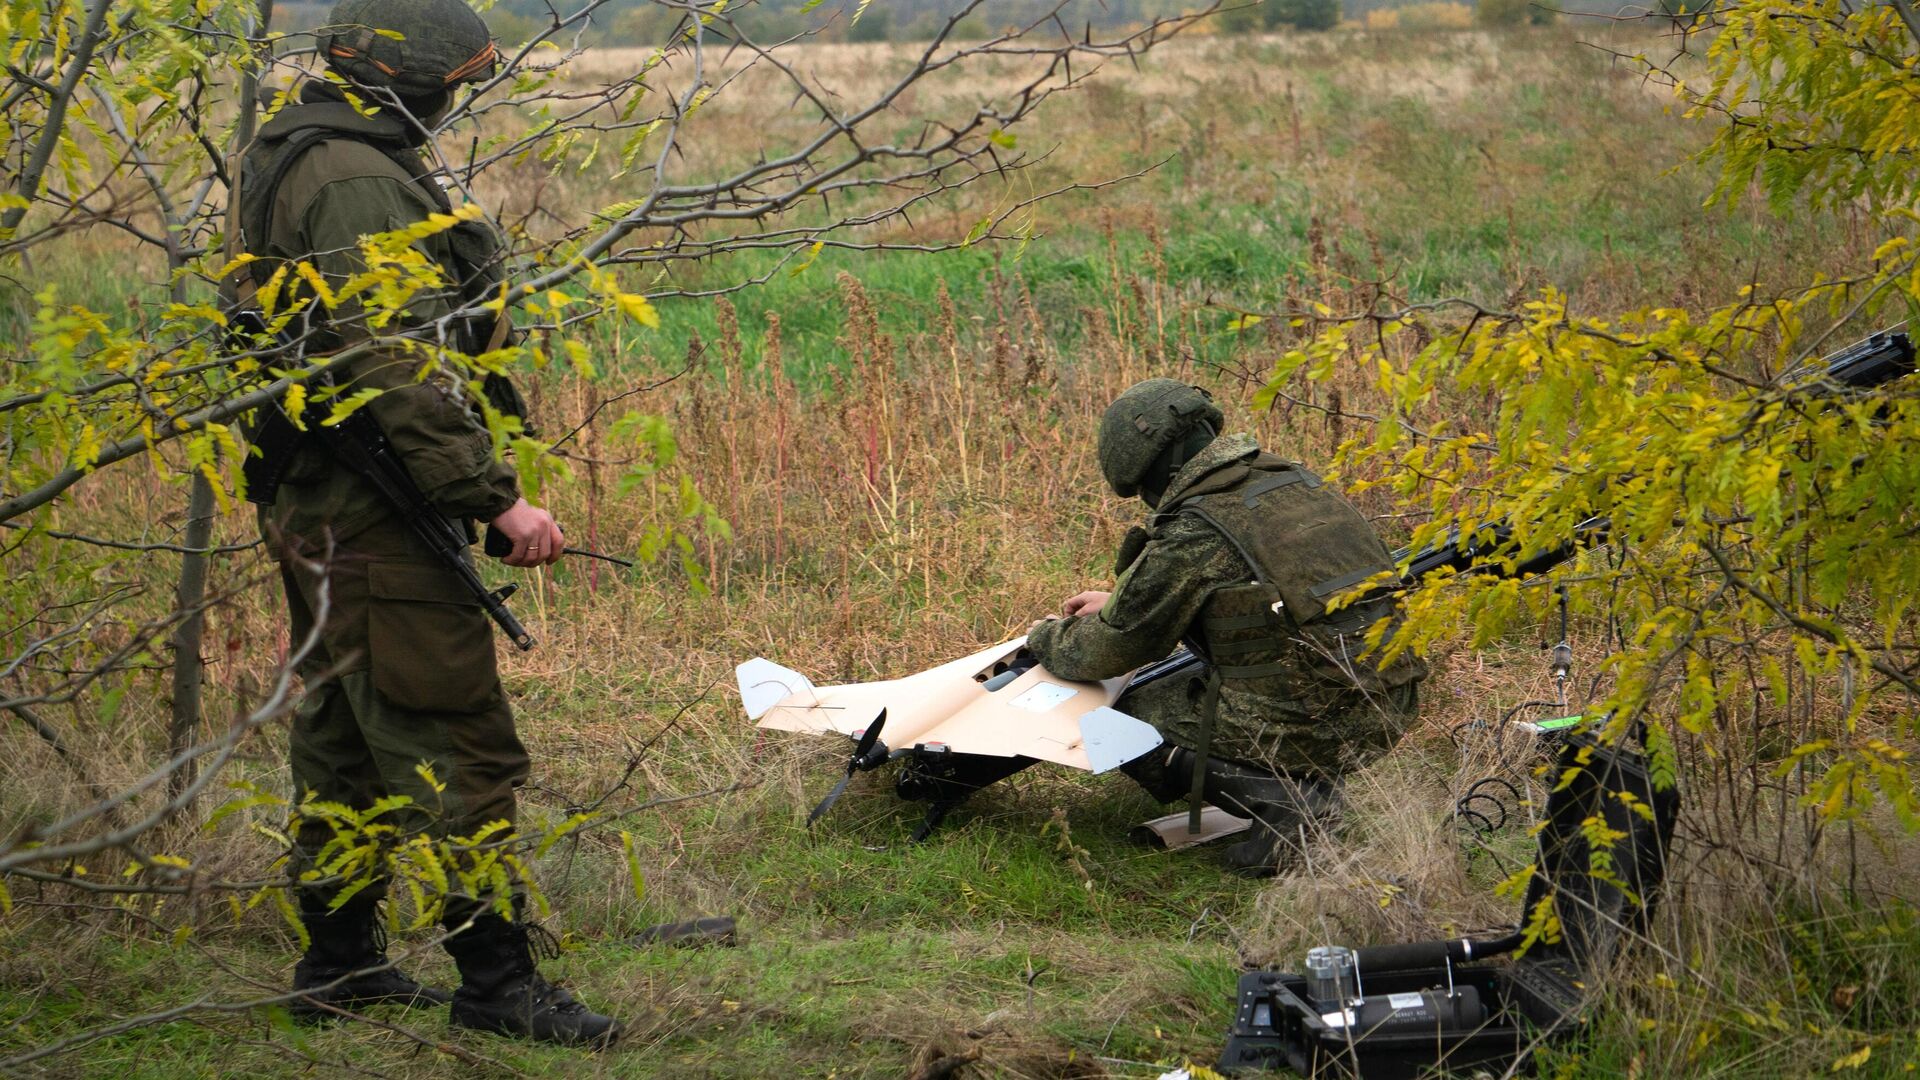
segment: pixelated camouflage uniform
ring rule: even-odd
[[[1116,707],[1153,725],[1167,740],[1186,749],[1280,773],[1334,778],[1385,753],[1414,720],[1417,682],[1426,672],[1420,659],[1405,653],[1384,670],[1357,656],[1357,634],[1379,611],[1332,612],[1323,622],[1351,624],[1343,630],[1294,635],[1278,648],[1259,616],[1266,604],[1248,605],[1244,595],[1256,576],[1248,555],[1289,562],[1268,575],[1284,582],[1325,582],[1320,565],[1389,567],[1392,557],[1357,512],[1305,470],[1262,451],[1249,436],[1226,436],[1213,440],[1176,473],[1144,528],[1135,528],[1122,548],[1112,595],[1098,614],[1048,621],[1033,629],[1028,645],[1048,670],[1072,680],[1110,679],[1165,657],[1184,641],[1203,659],[1218,659],[1221,669],[1267,669],[1270,675],[1222,679],[1209,748],[1201,745],[1207,671],[1166,678],[1125,694]],[[1202,505],[1253,507],[1262,496],[1291,499],[1299,512],[1241,522],[1239,542],[1201,512]],[[1311,534],[1324,525],[1341,525],[1342,544],[1357,550],[1330,550]],[[1347,658],[1336,664],[1325,654],[1345,642]]]

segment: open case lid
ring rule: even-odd
[[[1663,878],[1679,805],[1678,787],[1670,782],[1663,790],[1655,785],[1644,755],[1627,747],[1602,745],[1589,734],[1573,734],[1564,741],[1552,767],[1545,819],[1540,831],[1538,871],[1529,883],[1519,923],[1528,928],[1539,902],[1550,890],[1560,927],[1559,942],[1540,941],[1527,951],[1528,958],[1569,960],[1579,967],[1613,954],[1623,934],[1643,931]]]

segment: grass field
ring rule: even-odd
[[[201,1075],[905,1077],[954,1055],[978,1055],[965,1076],[1146,1077],[1218,1055],[1243,966],[1291,963],[1314,942],[1359,944],[1489,930],[1514,918],[1492,886],[1528,860],[1527,807],[1492,837],[1464,836],[1450,814],[1466,785],[1492,772],[1528,789],[1534,759],[1488,728],[1508,708],[1553,694],[1535,638],[1435,656],[1422,725],[1394,755],[1355,780],[1349,821],[1303,873],[1265,884],[1226,875],[1212,849],[1154,853],[1127,840],[1129,826],[1162,812],[1125,781],[1036,768],[979,796],[927,844],[906,842],[919,817],[878,782],[860,782],[812,832],[803,821],[844,760],[840,747],[754,730],[731,691],[733,664],[763,654],[829,682],[898,676],[1014,635],[1073,591],[1106,581],[1115,544],[1139,511],[1104,492],[1091,455],[1094,418],[1132,380],[1165,373],[1210,385],[1240,429],[1295,457],[1322,462],[1349,431],[1305,409],[1254,414],[1250,401],[1289,331],[1230,332],[1234,314],[1299,301],[1468,296],[1499,302],[1551,284],[1592,308],[1727,298],[1749,280],[1785,284],[1867,259],[1874,241],[1846,216],[1702,211],[1709,180],[1686,162],[1709,132],[1670,113],[1660,92],[1589,44],[1601,26],[1513,34],[1342,32],[1307,38],[1182,40],[1055,103],[1022,145],[1058,147],[1030,176],[1035,187],[1151,169],[1125,186],[1043,204],[1030,245],[924,256],[835,256],[725,302],[663,302],[661,331],[607,332],[600,381],[550,371],[531,388],[542,427],[564,431],[621,391],[688,370],[628,404],[669,418],[683,470],[732,526],[731,539],[697,533],[705,593],[675,564],[620,574],[572,562],[532,579],[515,602],[542,645],[503,663],[536,765],[522,813],[550,821],[605,794],[611,824],[559,844],[538,862],[567,951],[552,967],[587,1001],[633,1022],[626,1045],[595,1056],[452,1032],[438,1014],[379,1013],[421,1037],[360,1025],[302,1031],[266,1012],[205,1009],[20,1066],[24,1075],[150,1077]],[[1920,1064],[1920,928],[1906,912],[1917,875],[1910,840],[1863,837],[1852,851],[1767,834],[1754,843],[1792,863],[1801,887],[1785,889],[1740,852],[1687,848],[1651,946],[1624,961],[1595,1021],[1541,1058],[1543,1076],[1900,1075]],[[131,903],[22,885],[0,930],[0,1058],[186,1001],[241,1002],[288,980],[295,954],[284,925],[265,907],[229,915],[224,896]],[[251,695],[284,645],[263,559],[251,552],[222,560],[215,586],[240,591],[210,616],[214,717]],[[628,551],[671,505],[616,493],[628,447],[599,425],[584,433],[554,509],[573,537]],[[138,674],[112,709],[88,699],[56,715],[99,783],[131,782],[160,757],[163,673]],[[87,795],[65,765],[20,726],[0,727],[0,829],[52,818]],[[179,525],[181,487],[127,475],[81,488],[61,520],[94,533],[163,539]],[[210,879],[257,877],[273,856],[273,815],[253,811],[204,829],[183,821],[166,838]],[[623,943],[646,924],[712,913],[740,919],[737,948],[678,951]],[[171,556],[109,562],[88,548],[46,549],[38,559],[100,560],[99,578],[168,594]],[[81,259],[40,269],[68,295],[105,305],[125,283]],[[895,46],[830,47],[816,61],[851,83],[899,61]],[[713,154],[748,153],[748,94],[713,107]],[[284,787],[283,735],[270,731],[230,775]],[[1375,493],[1362,502],[1396,543],[1412,524]],[[765,269],[751,264],[690,270],[689,287]],[[446,981],[447,960],[424,947],[408,968]],[[1364,399],[1365,372],[1319,389]],[[244,543],[253,523],[236,512],[218,530]],[[620,831],[631,834],[642,877],[629,873]],[[1576,650],[1601,635],[1576,624]]]

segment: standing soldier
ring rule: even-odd
[[[1165,657],[1183,640],[1207,665],[1202,675],[1162,679],[1125,694],[1116,707],[1155,726],[1169,744],[1121,768],[1164,803],[1186,794],[1253,821],[1254,836],[1227,849],[1227,862],[1238,872],[1263,876],[1281,871],[1298,856],[1298,837],[1339,814],[1342,775],[1390,750],[1411,724],[1424,663],[1408,652],[1383,667],[1360,655],[1368,626],[1391,613],[1389,598],[1326,610],[1332,597],[1394,565],[1385,545],[1354,507],[1303,467],[1265,452],[1248,436],[1217,436],[1224,417],[1204,390],[1168,379],[1151,379],[1129,388],[1104,413],[1097,442],[1101,470],[1117,495],[1139,496],[1154,512],[1145,526],[1131,529],[1120,549],[1113,592],[1084,592],[1066,601],[1062,618],[1035,624],[1027,644],[1049,672],[1075,681],[1113,678]]]
[[[268,439],[262,433],[249,466],[250,497],[261,504],[262,531],[280,564],[294,641],[305,640],[321,610],[320,646],[303,665],[308,690],[292,724],[290,759],[297,793],[362,809],[389,795],[411,798],[411,820],[381,819],[440,838],[468,837],[496,822],[511,826],[529,762],[500,683],[489,620],[456,573],[407,528],[395,506],[316,437]],[[308,79],[299,99],[264,125],[244,161],[237,217],[246,250],[264,260],[249,271],[308,260],[334,287],[365,268],[359,240],[419,223],[449,205],[419,151],[460,85],[492,76],[497,52],[485,23],[461,0],[340,0],[319,37],[321,55],[363,103],[357,108],[335,84]],[[422,1007],[451,1000],[452,1024],[555,1042],[606,1045],[620,1029],[538,975],[526,923],[497,914],[492,896],[449,896],[444,920],[462,984],[453,995],[423,986],[387,967],[376,921],[379,882],[337,904],[338,886],[301,888],[298,909],[312,942],[295,970],[295,988],[316,990],[295,1009],[311,1019],[328,1015],[316,1002],[350,1008],[385,1000]],[[565,540],[550,515],[521,498],[513,470],[493,457],[488,431],[461,383],[442,371],[420,378],[424,347],[396,345],[360,358],[333,377],[342,393],[379,389],[367,407],[412,479],[438,512],[472,535],[472,522],[489,522],[513,543],[507,564],[532,568],[558,560]],[[440,343],[471,355],[502,344],[505,314],[491,325],[453,325],[445,316],[499,291],[503,243],[491,228],[473,221],[415,242],[445,276],[447,290],[408,299],[404,324],[444,332]],[[350,302],[342,302],[306,342],[309,352],[341,348],[371,336]],[[332,835],[326,823],[308,820],[299,824],[295,853],[307,867]],[[491,382],[487,396],[508,409],[519,402],[504,379]]]

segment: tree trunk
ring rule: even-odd
[[[200,727],[204,673],[202,651],[205,617],[201,608],[205,597],[215,504],[213,488],[204,474],[196,472],[192,478],[183,545],[191,550],[183,555],[176,592],[175,610],[186,614],[170,638],[173,652],[171,716],[168,731],[168,757],[176,758],[192,747]],[[196,771],[190,762],[168,777],[168,794],[175,797],[193,781]]]
[[[183,545],[189,549],[182,557],[174,609],[185,615],[169,641],[173,651],[171,715],[168,730],[169,758],[176,758],[192,747],[201,726],[204,676],[202,651],[205,623],[203,605],[206,593],[213,523],[216,509],[213,487],[205,475],[196,471],[192,477]],[[266,55],[257,51],[255,64],[243,72],[239,82],[240,112],[233,139],[236,150],[244,149],[253,137],[256,122],[259,72]],[[184,301],[176,230],[168,229],[169,261],[176,303]],[[197,771],[191,761],[168,777],[168,795],[175,798],[193,782]],[[274,0],[259,0],[253,35],[263,37],[268,29]],[[228,200],[239,198],[237,190],[228,190]]]

